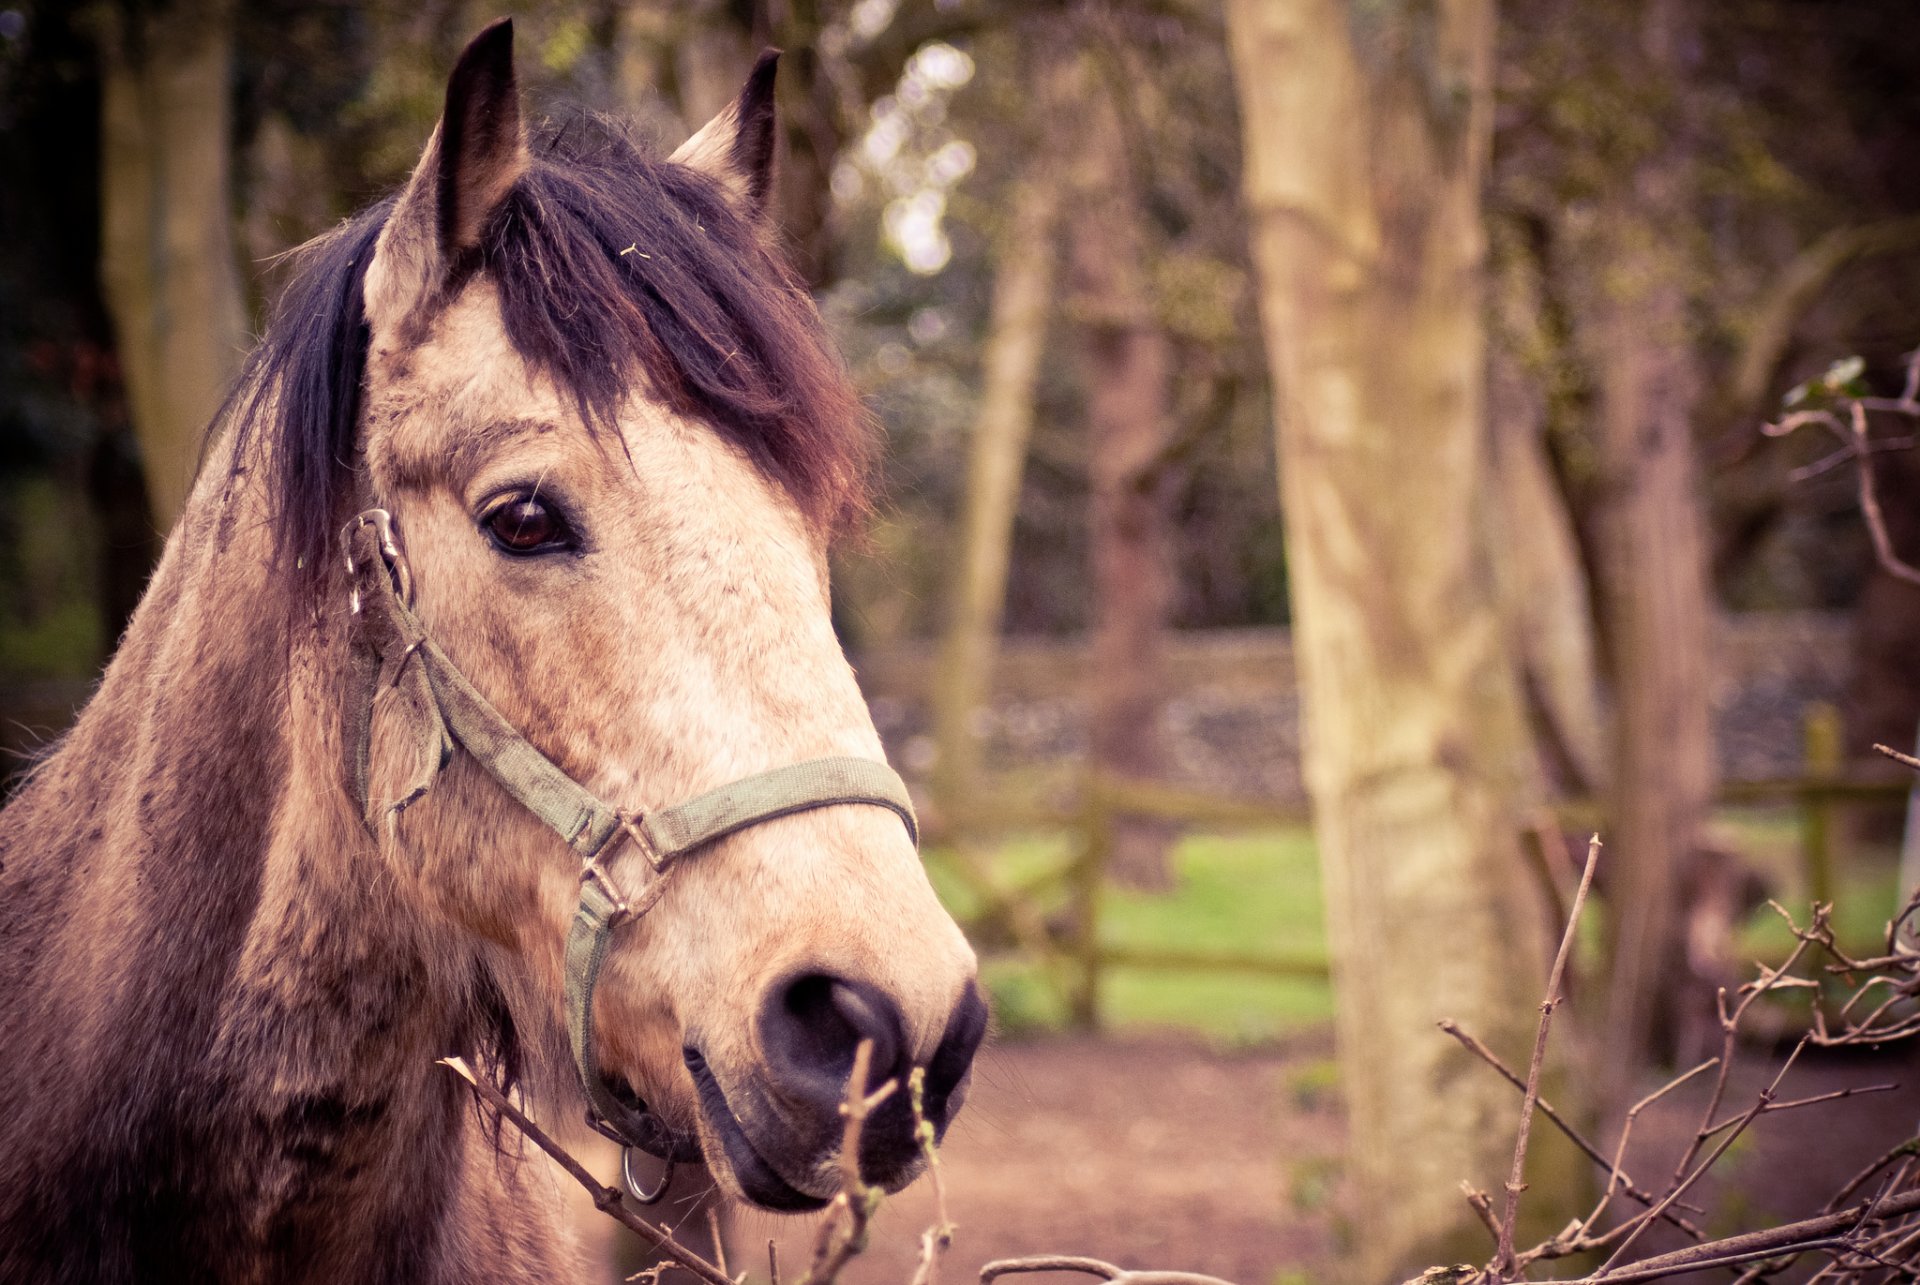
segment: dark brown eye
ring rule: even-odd
[[[572,532],[557,508],[538,496],[529,494],[509,497],[488,510],[482,520],[483,528],[502,551],[515,554],[529,554],[555,551],[572,546]]]

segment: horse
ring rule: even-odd
[[[874,432],[769,219],[774,59],[764,56],[734,103],[664,160],[590,117],[538,132],[523,125],[508,21],[477,35],[448,78],[444,112],[405,188],[311,245],[213,429],[192,495],[96,695],[0,816],[0,1278],[7,1281],[554,1281],[579,1271],[550,1165],[511,1140],[437,1059],[462,1056],[549,1120],[582,1114],[625,1145],[705,1165],[728,1196],[771,1210],[818,1209],[839,1189],[842,1102],[858,1045],[870,1042],[871,1082],[912,1080],[936,1132],[953,1119],[988,1019],[973,954],[919,866],[911,814],[830,623],[827,549],[861,509]],[[920,1127],[900,1091],[869,1118],[857,1162],[866,1181],[897,1190],[924,1164]]]

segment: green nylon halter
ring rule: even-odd
[[[406,791],[384,811],[389,822],[430,787],[458,744],[565,843],[581,862],[581,896],[566,939],[564,992],[569,1041],[593,1124],[622,1144],[654,1150],[666,1135],[658,1122],[625,1104],[613,1094],[595,1067],[592,1009],[595,988],[615,927],[644,914],[665,893],[667,872],[678,859],[741,829],[784,815],[840,804],[879,805],[898,815],[917,844],[917,821],[903,781],[884,763],[851,757],[823,758],[781,767],[731,783],[671,808],[640,815],[625,813],[587,790],[532,745],[481,695],[430,637],[410,608],[411,575],[386,510],[370,508],[343,532],[356,621],[351,665],[354,681],[347,714],[347,775],[356,804],[371,830],[379,823],[369,796],[368,773],[373,700],[381,687],[395,688],[414,736],[418,768]],[[638,897],[628,902],[605,869],[625,838],[638,849],[654,873]]]

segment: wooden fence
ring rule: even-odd
[[[1114,946],[1101,941],[1101,895],[1116,822],[1125,817],[1168,821],[1213,833],[1307,824],[1310,818],[1306,805],[1232,798],[1159,782],[1129,780],[1085,770],[1069,792],[1073,803],[1049,802],[1030,796],[976,800],[965,816],[936,820],[929,837],[956,852],[956,871],[981,905],[975,923],[992,925],[1061,979],[1072,1024],[1088,1029],[1099,1026],[1101,981],[1113,969],[1222,972],[1281,977],[1326,977],[1327,959],[1261,953]],[[1804,718],[1804,771],[1798,776],[1725,783],[1716,798],[1721,806],[1790,805],[1798,812],[1802,874],[1811,900],[1831,900],[1835,879],[1836,815],[1851,805],[1906,802],[1913,787],[1911,773],[1844,764],[1838,714],[1830,705],[1810,704]],[[1065,867],[1022,885],[1002,881],[981,853],[981,841],[1012,833],[1039,830],[1071,833],[1073,857]],[[1593,799],[1570,799],[1556,806],[1562,824],[1582,830],[1597,825],[1600,809]],[[1067,910],[1060,924],[1049,923],[1033,908],[1033,899],[1063,886]]]

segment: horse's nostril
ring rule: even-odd
[[[885,995],[870,986],[823,974],[806,974],[777,989],[762,1016],[762,1046],[777,1079],[787,1093],[830,1111],[841,1101],[859,1042],[870,1039],[874,1045],[867,1078],[871,1087],[905,1073],[903,1023],[895,1005]]]
[[[902,1012],[886,993],[870,985],[822,973],[806,973],[772,986],[763,1002],[759,1018],[760,1044],[771,1086],[788,1104],[812,1114],[819,1128],[838,1136],[837,1110],[844,1098],[859,1042],[871,1039],[874,1047],[867,1080],[870,1091],[892,1078],[899,1087],[867,1117],[860,1148],[860,1166],[870,1180],[892,1187],[912,1173],[922,1145],[916,1134],[907,1082],[915,1061]],[[926,1063],[922,1100],[926,1119],[940,1135],[960,1106],[969,1068],[988,1025],[988,1010],[976,984],[969,982],[946,1022],[940,1042]]]
[[[989,1009],[977,985],[970,982],[950,1017],[941,1041],[927,1067],[924,1101],[926,1116],[941,1135],[964,1097],[964,1085],[974,1057],[984,1037],[989,1021]]]

